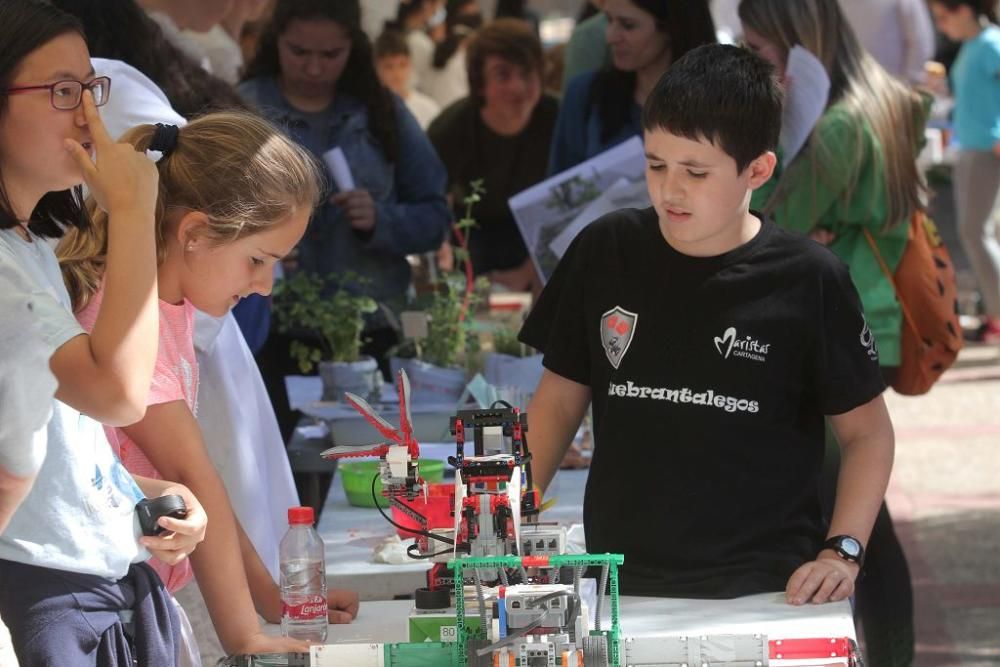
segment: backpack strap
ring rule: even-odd
[[[903,314],[906,323],[917,340],[922,339],[913,318],[906,304],[899,291],[897,283],[883,258],[871,233],[867,228],[863,228],[862,231],[881,269],[891,285],[892,285]],[[908,237],[907,243],[911,242]],[[914,213],[914,215],[919,215],[919,213]]]

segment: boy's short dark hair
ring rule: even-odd
[[[758,156],[777,147],[781,125],[783,93],[773,67],[763,59],[747,50],[733,46],[711,44],[693,49],[671,66],[658,82],[645,103],[642,115],[642,126],[645,131],[660,129],[693,140],[707,140],[718,146],[735,160],[740,173]]]
[[[405,36],[401,31],[389,28],[385,30],[378,36],[373,45],[373,55],[376,60],[386,57],[393,56],[403,56],[410,57],[411,53],[407,42]]]

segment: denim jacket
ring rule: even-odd
[[[586,72],[571,79],[564,93],[560,107],[549,156],[548,173],[551,176],[571,168],[637,135],[642,136],[641,107],[630,100],[629,121],[606,141],[601,138],[603,127],[597,110],[590,100],[591,89],[597,76],[597,72]]]
[[[275,78],[268,76],[249,80],[239,86],[240,95],[316,156],[322,166],[322,155],[337,145],[343,150],[357,188],[369,190],[375,204],[376,222],[373,234],[365,238],[353,230],[340,209],[325,198],[317,209],[299,246],[298,264],[301,269],[327,276],[352,271],[371,280],[371,295],[396,310],[404,304],[411,277],[406,255],[435,250],[443,240],[450,223],[450,214],[446,199],[447,175],[444,167],[428,139],[400,99],[394,98],[399,146],[397,164],[390,164],[369,128],[366,106],[359,100],[346,94],[338,94],[324,118],[329,130],[308,127],[317,117],[294,109],[281,93]],[[339,191],[328,172],[329,195]],[[315,138],[325,136],[319,144]]]

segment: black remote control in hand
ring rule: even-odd
[[[172,494],[154,498],[146,498],[138,502],[135,508],[143,535],[148,536],[157,536],[168,531],[157,523],[158,519],[162,516],[167,516],[180,519],[184,519],[187,515],[187,508],[181,495]]]

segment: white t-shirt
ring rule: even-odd
[[[108,130],[110,136],[117,139],[134,126],[159,122],[182,126],[186,124],[186,120],[172,109],[163,91],[139,70],[121,61],[98,58],[91,58],[96,74],[111,77],[111,94],[106,105],[100,108],[101,117]]]
[[[66,404],[52,399],[52,415],[47,424],[47,452],[32,489],[15,513],[7,529],[0,537],[0,558],[32,565],[118,579],[126,575],[130,563],[147,559],[148,553],[138,545],[139,529],[133,506],[144,496],[132,478],[114,456],[100,424]],[[30,243],[21,238],[14,229],[0,230],[0,263],[16,266],[27,276],[38,297],[34,302],[39,334],[54,350],[84,332],[71,311],[71,304],[54,253],[49,245],[37,237]]]
[[[372,41],[378,37],[384,29],[385,23],[388,21],[394,20],[398,12],[399,0],[366,0],[362,3],[362,27]]]
[[[406,33],[406,41],[410,52],[411,66],[410,89],[420,88],[422,84],[422,78],[427,71],[431,69],[435,45],[432,39],[423,30],[415,29]]]
[[[719,41],[728,44],[736,42],[742,36],[742,26],[738,14],[739,0],[711,0],[710,8]]]
[[[166,39],[209,73],[213,73],[211,62],[200,43],[191,38],[189,34],[181,30],[168,14],[156,11],[151,11],[147,14],[159,25]]]
[[[287,527],[287,509],[300,504],[288,458],[274,412],[255,361],[234,317],[230,313],[222,318],[215,318],[198,311],[195,320],[195,346],[200,375],[197,417],[209,455],[226,488],[233,510],[262,561],[277,582],[278,578],[278,547]]]
[[[467,96],[469,91],[465,49],[460,47],[440,70],[432,66],[426,71],[422,73],[417,85],[418,90],[426,94],[444,109],[454,102]]]
[[[49,368],[49,360],[55,348],[43,335],[35,313],[36,302],[50,298],[35,287],[21,269],[12,263],[4,262],[0,264],[0,355],[0,466],[16,477],[28,477],[38,471],[44,459],[46,447],[46,425],[51,415],[53,397],[57,387],[56,381]]]
[[[227,82],[234,85],[238,82],[244,64],[243,53],[239,44],[222,26],[217,24],[211,28],[208,32],[200,33],[188,30],[181,32],[185,37],[198,44],[210,64],[212,73]]]
[[[416,119],[421,128],[425,130],[441,111],[441,107],[431,98],[417,90],[411,90],[404,101],[407,107]]]
[[[922,83],[925,78],[924,63],[933,58],[935,47],[935,36],[926,0],[840,0],[840,6],[848,21],[856,32],[860,42],[889,73],[912,85]]]

